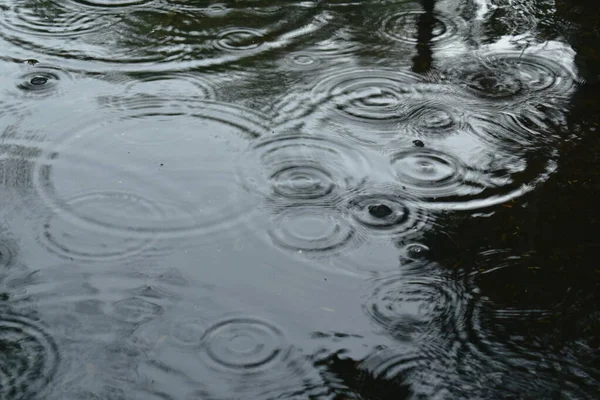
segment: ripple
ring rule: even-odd
[[[429,247],[423,244],[419,243],[410,243],[403,247],[402,252],[402,259],[405,259],[409,261],[416,261],[423,260],[427,258],[429,254]]]
[[[470,118],[470,125],[473,131],[481,138],[492,145],[506,150],[516,154],[521,153],[525,150],[537,150],[557,142],[559,138],[556,134],[560,131],[560,126],[550,123],[546,115],[536,109],[529,107],[522,107],[519,111],[513,112],[480,112]]]
[[[298,51],[285,55],[284,62],[287,67],[295,70],[304,71],[313,70],[319,68],[323,62],[321,58],[319,58],[318,54],[309,52]]]
[[[11,3],[12,7],[3,7],[3,17],[0,24],[13,31],[30,36],[46,37],[46,39],[69,39],[74,37],[92,33],[102,28],[101,20],[96,19],[91,15],[81,14],[81,10],[69,8],[68,2],[63,2],[64,4],[58,4],[55,2],[45,2],[42,7],[39,1],[15,1]]]
[[[249,28],[232,28],[223,31],[219,34],[215,42],[215,46],[221,50],[232,51],[241,51],[255,49],[260,46],[263,41],[264,41],[263,34],[260,30]]]
[[[406,121],[406,107],[411,104],[411,97],[418,92],[418,84],[422,82],[419,76],[406,72],[378,69],[353,69],[339,72],[324,79],[315,86],[312,93],[313,101],[318,104],[325,104],[320,109],[326,112],[323,119],[342,125],[354,137],[360,141],[369,144],[385,144],[399,135],[400,124]]]
[[[40,323],[25,316],[2,312],[0,312],[0,341],[3,355],[0,364],[0,395],[4,400],[45,397],[41,394],[55,377],[60,359],[57,345]]]
[[[462,165],[459,160],[446,153],[422,148],[399,152],[392,157],[392,164],[399,182],[406,187],[410,188],[410,192],[422,196],[433,198],[437,198],[456,194],[464,180],[465,173]]]
[[[218,17],[223,16],[229,13],[230,9],[228,8],[226,4],[220,3],[215,3],[208,6],[204,9],[204,13],[209,16],[213,16]]]
[[[154,73],[146,75],[134,76],[124,87],[123,94],[127,96],[140,95],[163,99],[167,98],[184,99],[188,99],[215,100],[217,96],[213,82],[198,73],[168,73]]]
[[[311,8],[294,7],[287,10],[286,19],[260,18],[256,26],[221,30],[211,20],[217,15],[223,15],[222,6],[207,7],[206,3],[202,6],[144,0],[111,1],[105,0],[74,0],[57,5],[52,2],[41,3],[24,0],[9,1],[0,0],[6,10],[0,16],[0,37],[27,52],[33,51],[60,59],[63,63],[75,63],[79,69],[84,64],[91,70],[99,70],[98,62],[114,65],[120,70],[139,71],[142,63],[145,70],[165,71],[186,70],[235,63],[271,50],[292,45],[302,38],[320,30],[329,22],[319,15],[328,13]],[[232,15],[231,25],[247,24],[247,13],[242,12]]]
[[[379,234],[392,237],[403,237],[420,234],[427,221],[427,214],[418,208],[414,199],[404,193],[399,193],[387,188],[382,188],[382,190],[373,189],[361,190],[352,195],[348,203],[348,207],[353,218],[362,226],[368,229],[371,234]]]
[[[355,229],[340,211],[332,208],[304,206],[288,207],[273,218],[269,230],[269,234],[273,242],[279,247],[300,253],[319,254],[336,252],[349,245],[352,241],[357,240]]]
[[[471,309],[468,303],[470,299],[463,289],[454,278],[443,276],[430,266],[424,266],[421,271],[411,271],[405,275],[393,275],[377,279],[375,287],[369,295],[363,307],[364,312],[381,328],[395,339],[407,342],[414,342],[421,348],[428,351],[442,343],[451,344],[465,341],[467,333],[472,330],[472,320]]]
[[[259,194],[269,200],[308,201],[326,202],[330,205],[337,200],[343,191],[361,184],[370,169],[369,162],[361,152],[343,143],[317,136],[285,134],[266,138],[251,146],[238,161],[238,171],[243,184],[246,189]]]
[[[18,252],[18,246],[12,240],[8,240],[3,237],[0,241],[0,269],[11,267],[14,263],[16,259],[16,256]]]
[[[113,316],[120,321],[135,324],[141,324],[149,321],[153,319],[164,312],[163,307],[159,305],[143,299],[136,297],[118,301],[113,304]]]
[[[556,169],[557,151],[546,147],[544,152],[532,152],[516,142],[510,142],[511,133],[493,133],[499,137],[505,136],[502,141],[493,140],[492,132],[486,132],[475,123],[475,132],[481,137],[470,135],[452,136],[453,140],[446,142],[444,147],[453,152],[443,151],[427,147],[413,147],[391,155],[391,171],[395,178],[395,182],[412,195],[422,200],[421,207],[431,209],[474,210],[504,203],[528,193],[547,180]],[[497,126],[492,130],[498,130]]]
[[[18,82],[16,86],[20,93],[27,96],[43,96],[54,95],[60,92],[65,81],[71,79],[71,77],[67,72],[55,67],[37,65],[27,72],[21,75],[17,78]]]
[[[179,319],[174,322],[171,327],[171,339],[174,344],[180,347],[189,348],[198,348],[202,343],[202,338],[207,328],[207,323],[204,319],[198,318],[186,318],[184,319]]]
[[[382,23],[380,33],[385,37],[389,39],[413,45],[419,42],[418,36],[419,20],[427,15],[426,11],[415,10],[401,12],[385,17]],[[436,12],[432,15],[430,43],[438,45],[438,44],[452,40],[457,37],[459,30],[459,23],[457,19],[452,19],[451,17],[441,13]]]
[[[573,72],[556,61],[537,54],[532,54],[515,51],[505,51],[507,52],[487,53],[476,59],[462,59],[459,65],[453,67],[447,72],[451,80],[462,83],[473,93],[480,97],[496,100],[506,99],[511,100],[515,98],[530,97],[535,100],[541,96],[556,96],[564,98],[575,89],[576,82]]]
[[[77,3],[88,6],[103,7],[117,7],[115,8],[146,4],[151,2],[154,0],[70,0]]]
[[[111,111],[97,120],[72,129],[75,133],[52,148],[42,157],[34,173],[36,189],[52,209],[86,224],[101,227],[108,233],[133,235],[138,238],[159,236],[202,235],[207,238],[218,232],[231,232],[231,228],[250,216],[256,206],[237,183],[235,169],[236,161],[252,137],[260,136],[268,129],[261,124],[266,119],[246,109],[221,103],[195,101],[187,108],[184,102],[163,104],[159,103],[121,103],[132,109],[122,113]],[[69,200],[79,195],[93,193],[107,194],[115,192],[142,200],[147,204],[154,204],[158,213],[149,215],[142,209],[134,213],[126,212],[121,208],[97,207],[93,213],[84,213],[68,204]],[[79,182],[76,188],[71,182]]]
[[[43,226],[43,232],[40,239],[49,250],[62,257],[71,260],[76,259],[90,261],[113,261],[131,257],[139,254],[151,247],[154,243],[153,239],[116,235],[101,231],[91,226],[78,224],[59,214],[53,214]],[[94,215],[101,209],[113,209],[120,210],[126,214],[132,213],[135,215],[140,213],[155,217],[160,214],[155,205],[135,196],[120,193],[101,192],[103,193],[91,193],[66,201],[66,205],[76,214],[89,215]]]
[[[202,339],[204,353],[207,357],[207,361],[219,368],[224,368],[229,371],[247,374],[271,369],[275,367],[285,358],[286,346],[283,335],[280,329],[268,322],[259,319],[246,317],[247,318],[233,318],[223,320],[211,326],[206,332]]]
[[[416,104],[409,107],[405,115],[405,123],[401,126],[409,133],[416,137],[427,138],[443,138],[449,135],[461,133],[465,129],[467,125],[463,117],[463,113],[459,110],[447,105],[440,101],[433,99],[420,102],[415,102]]]

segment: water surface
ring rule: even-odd
[[[592,399],[600,396],[597,241],[598,159],[597,57],[589,38],[598,33],[597,21],[587,16],[584,1],[570,9],[560,1],[442,0],[400,1],[0,0],[0,398],[8,400],[45,399],[475,399],[520,398]]]

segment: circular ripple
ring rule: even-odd
[[[313,89],[313,101],[324,106],[319,109],[325,111],[324,120],[340,124],[349,130],[352,135],[361,141],[371,144],[382,144],[388,139],[392,139],[398,136],[401,123],[405,122],[408,108],[414,101],[413,97],[418,93],[418,84],[422,81],[419,76],[406,72],[382,70],[358,69],[354,69],[338,73],[323,80]]]
[[[21,94],[29,96],[42,96],[53,95],[59,92],[61,85],[61,80],[64,81],[71,78],[69,74],[57,68],[46,66],[37,66],[18,77],[16,86]]]
[[[418,34],[419,30],[420,20],[429,17],[425,11],[419,11],[415,10],[394,14],[385,18],[382,23],[381,32],[383,36],[389,39],[413,45],[419,42]],[[438,13],[434,13],[431,17],[432,21],[427,21],[428,25],[431,25],[429,42],[437,44],[446,41],[451,40],[456,37],[459,30],[459,27],[456,21],[445,15]]]
[[[197,100],[188,105],[184,102],[161,104],[138,103],[142,108],[120,113],[113,110],[102,119],[68,130],[76,133],[60,143],[41,159],[35,171],[35,179],[37,190],[55,211],[89,225],[103,228],[107,232],[154,238],[161,235],[175,236],[197,234],[210,238],[217,232],[227,232],[242,220],[247,218],[256,205],[243,192],[236,179],[235,167],[238,157],[248,145],[248,141],[266,131],[262,123],[266,118],[244,109],[224,104]],[[148,215],[143,209],[133,213],[124,212],[120,207],[98,207],[94,212],[84,213],[67,204],[71,198],[87,193],[111,193],[118,192],[156,205],[157,214]]]
[[[244,186],[249,190],[259,194],[270,200],[315,201],[326,201],[329,205],[340,196],[340,191],[360,185],[369,171],[369,163],[363,154],[350,146],[323,137],[296,135],[280,135],[265,139],[252,146],[238,162],[238,170]]]
[[[457,66],[453,67],[449,74],[451,78],[465,84],[467,88],[478,96],[493,99],[511,99],[517,96],[541,96],[552,95],[564,97],[574,90],[576,81],[572,72],[554,60],[537,55],[518,52],[500,52],[487,54],[479,59],[475,60],[470,59],[464,60]]]
[[[216,99],[216,92],[214,86],[209,80],[204,78],[198,73],[193,74],[189,73],[154,73],[149,75],[137,76],[132,76],[132,80],[126,84],[123,92],[126,96],[139,95],[149,96],[162,99],[169,98],[184,99],[192,99],[212,100]]]
[[[410,243],[403,247],[402,251],[403,253],[403,258],[412,261],[422,260],[426,259],[429,254],[429,247],[423,244],[419,243]]]
[[[447,106],[441,102],[429,101],[419,102],[414,106],[410,107],[406,114],[404,128],[410,133],[417,137],[440,138],[457,133],[465,128],[465,124],[460,111],[451,107]]]
[[[335,252],[348,245],[355,237],[355,229],[340,211],[332,208],[301,206],[287,208],[273,218],[269,230],[269,234],[273,242],[279,247],[301,253],[315,253],[319,254]]]
[[[418,274],[400,275],[382,278],[372,291],[363,307],[364,311],[369,317],[389,334],[398,339],[406,341],[417,341],[421,343],[420,339],[433,338],[452,342],[464,339],[464,330],[471,327],[464,326],[470,319],[463,294],[452,278],[433,275],[427,275],[423,272]]]
[[[278,328],[267,322],[253,318],[235,318],[221,321],[210,327],[202,338],[203,350],[210,361],[218,367],[226,368],[228,370],[243,373],[249,373],[271,369],[279,363],[284,356],[285,350],[285,344],[282,332]]]
[[[284,61],[285,65],[291,69],[304,71],[309,70],[313,70],[319,68],[322,64],[322,59],[318,57],[318,53],[302,52],[295,52],[285,55]]]
[[[24,316],[1,312],[0,317],[0,347],[2,351],[2,356],[0,362],[0,398],[8,399],[42,398],[41,393],[55,377],[59,361],[58,347],[52,338],[39,323]]]
[[[264,40],[263,34],[260,30],[248,28],[232,28],[221,32],[215,42],[215,46],[221,50],[232,51],[241,51],[254,49],[260,46]]]
[[[442,152],[423,148],[417,148],[395,154],[392,158],[392,165],[399,183],[408,188],[410,193],[421,197],[432,198],[437,198],[450,196],[459,194],[464,178],[464,169],[459,161],[450,155]]]
[[[96,229],[88,224],[79,224],[60,214],[53,214],[43,226],[43,232],[40,240],[51,251],[67,259],[77,259],[91,261],[105,261],[122,259],[139,254],[153,245],[154,241],[148,238],[136,238],[128,235],[124,236]],[[133,215],[145,214],[152,218],[158,216],[160,212],[155,205],[142,198],[122,193],[101,192],[103,193],[91,193],[66,201],[66,205],[74,214],[89,215],[95,215],[99,210],[114,209],[125,214],[133,213]]]
[[[395,193],[391,190],[362,190],[352,196],[348,204],[348,207],[353,218],[362,226],[368,229],[370,233],[381,234],[388,236],[408,236],[422,233],[421,231],[425,225],[427,220],[427,216],[423,211],[416,207],[414,200],[404,194]]]

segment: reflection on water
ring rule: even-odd
[[[596,230],[597,110],[594,91],[574,64],[588,53],[576,54],[569,42],[578,23],[564,24],[562,12],[545,2],[427,0],[390,2],[115,0],[0,0],[0,347],[0,398],[10,400],[51,399],[311,399],[596,398],[599,389],[596,243],[591,238]]]

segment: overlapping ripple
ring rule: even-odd
[[[452,66],[445,70],[446,79],[454,83],[461,84],[478,97],[492,101],[523,101],[527,100],[536,101],[541,99],[547,100],[554,98],[568,99],[569,95],[573,93],[577,83],[573,70],[566,64],[562,64],[554,58],[549,58],[540,53],[518,51],[491,51],[485,52],[476,58],[466,57],[461,60],[454,60]]]
[[[15,314],[0,308],[0,343],[3,355],[0,361],[0,395],[3,399],[12,400],[43,397],[43,392],[55,377],[59,365],[60,357],[58,346],[41,323],[24,315]]]
[[[76,259],[88,261],[113,261],[133,257],[149,249],[156,242],[149,238],[133,238],[127,235],[119,235],[82,224],[77,223],[61,213],[56,213],[51,215],[43,226],[43,230],[40,236],[41,242],[51,251],[64,258],[71,260]],[[160,211],[155,204],[148,202],[141,198],[119,192],[102,192],[100,193],[89,193],[83,196],[67,200],[65,204],[77,214],[92,215],[98,210],[105,207],[119,209],[126,215],[134,215],[138,212],[148,215],[151,219],[160,216]]]
[[[137,239],[168,235],[207,234],[226,231],[241,220],[249,216],[254,207],[250,198],[242,195],[243,189],[237,184],[234,170],[235,160],[248,145],[249,140],[262,134],[268,129],[262,124],[267,118],[245,109],[224,103],[195,100],[189,102],[142,97],[122,99],[118,103],[124,111],[108,109],[105,117],[94,118],[87,126],[76,126],[69,135],[42,158],[35,172],[35,182],[38,191],[54,211],[92,227],[121,235],[125,233],[135,235]],[[89,208],[85,212],[69,203],[73,198],[92,195],[96,197],[93,209]],[[125,201],[116,207],[110,203],[120,199]],[[154,181],[160,175],[160,185]]]
[[[407,71],[383,69],[365,69],[351,68],[331,75],[321,80],[312,90],[312,102],[317,105],[318,110],[315,115],[320,129],[326,129],[346,138],[351,138],[361,143],[381,148],[393,145],[407,145],[413,138],[424,137],[436,139],[459,133],[466,128],[464,113],[456,103],[452,89],[446,86],[428,83],[420,76]]]
[[[524,153],[511,154],[499,146],[496,153],[488,152],[473,153],[477,148],[461,153],[457,147],[456,152],[460,157],[454,155],[455,151],[446,151],[425,147],[415,147],[391,155],[390,160],[393,174],[397,183],[401,185],[407,192],[423,201],[422,206],[437,209],[476,209],[491,206],[520,196],[532,190],[537,185],[546,180],[556,167],[555,156],[551,153],[545,157],[535,160],[526,160]]]
[[[237,162],[238,173],[242,184],[249,191],[259,194],[266,200],[278,202],[316,202],[330,205],[335,203],[349,190],[360,186],[371,169],[369,160],[362,152],[344,143],[320,136],[287,133],[266,137],[251,146]]]
[[[238,61],[244,58],[292,44],[300,38],[320,30],[328,21],[313,7],[289,7],[286,19],[274,18],[278,15],[268,8],[258,5],[256,9],[246,7],[231,15],[226,24],[215,23],[215,15],[225,15],[228,8],[205,4],[201,7],[144,0],[77,0],[61,2],[50,2],[22,0],[16,1],[3,0],[0,6],[4,10],[0,17],[0,25],[3,29],[0,37],[26,51],[35,51],[54,57],[72,60],[102,62],[135,68],[135,64],[145,63],[148,68],[155,70],[165,70],[165,63],[177,69],[193,66],[211,66]]]
[[[460,340],[464,336],[465,322],[469,320],[467,302],[463,288],[450,278],[438,275],[431,275],[410,273],[406,275],[389,276],[380,278],[364,306],[364,310],[375,323],[390,335],[399,340],[408,341],[422,341],[420,345],[428,346],[429,336],[437,338],[449,338],[453,341]]]

